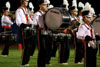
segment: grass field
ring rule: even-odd
[[[9,54],[9,56],[8,57],[4,57],[0,56],[0,67],[23,67],[19,64],[21,64],[21,55],[22,51],[20,51],[17,49],[10,49]],[[68,61],[68,65],[66,65],[58,64],[58,53],[57,51],[57,56],[55,58],[51,58],[51,62],[50,60],[51,64],[52,65],[46,65],[46,67],[84,67],[84,64],[75,64],[74,61],[74,49],[71,49],[70,52],[70,57]],[[38,51],[37,48],[35,52],[33,57],[32,55],[31,58],[29,62],[30,66],[31,67],[36,67],[37,65],[37,57]],[[97,67],[100,67],[100,57],[97,53]],[[3,49],[0,49],[0,54],[2,50]],[[84,58],[83,61],[84,63]]]

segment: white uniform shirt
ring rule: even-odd
[[[33,18],[34,22],[34,23],[38,24],[40,28],[44,28],[44,27],[43,14],[45,14],[41,11],[39,11],[35,13]]]
[[[27,20],[25,16],[26,13],[28,16],[28,20],[29,24],[35,24],[33,22],[35,21],[32,21],[29,15],[28,10],[28,9],[25,10],[24,8],[20,7],[21,8],[17,9],[16,14],[16,23],[19,27],[22,23],[27,24]]]
[[[3,15],[1,19],[1,25],[4,26],[10,26],[14,23],[10,20],[12,19],[8,16]]]
[[[76,34],[76,37],[79,39],[85,40],[85,38],[87,35],[93,38],[94,40],[95,38],[94,29],[87,25],[87,24],[83,24],[79,26],[78,31]],[[92,31],[93,32],[90,31],[91,29]],[[93,36],[90,35],[93,34]]]

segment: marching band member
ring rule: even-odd
[[[78,14],[79,20],[81,24],[83,23],[83,19],[82,12],[84,9],[84,4],[81,2],[79,2],[78,7]]]
[[[77,38],[83,40],[84,44],[85,53],[84,57],[85,55],[85,67],[96,67],[96,55],[97,49],[95,39],[96,39],[95,36],[93,26],[91,24],[92,19],[93,21],[93,16],[94,15],[90,14],[89,10],[86,10],[82,12],[82,13],[84,24],[80,25],[78,29],[77,36]],[[91,61],[91,59],[92,59],[92,60]]]
[[[83,40],[80,40],[76,38],[75,39],[76,43],[75,48],[75,63],[82,64],[81,62],[83,57],[84,57],[84,45],[82,41]],[[84,4],[81,2],[79,2],[78,9],[79,16],[77,16],[78,18],[78,22],[81,24],[83,24],[83,19],[82,14],[81,14],[84,8]],[[77,28],[77,30],[78,30],[78,29]],[[77,31],[76,30],[76,32],[77,32]]]
[[[81,58],[80,49],[81,51],[80,45],[76,37],[76,35],[77,29],[80,24],[80,23],[79,19],[77,15],[78,15],[78,10],[76,6],[73,6],[69,8],[69,10],[71,14],[71,19],[72,23],[71,24],[72,28],[75,28],[73,29],[72,30],[72,39],[74,44],[75,50],[75,61],[73,62],[80,64],[81,64]]]
[[[22,42],[23,47],[22,60],[22,61],[21,65],[26,66],[31,66],[28,64],[30,57],[31,49],[32,43],[33,45],[32,41],[33,39],[32,34],[32,30],[30,30],[35,23],[34,24],[29,15],[29,9],[27,8],[29,0],[21,0],[21,5],[16,11],[16,23],[20,28],[20,33],[22,38],[23,44]]]
[[[30,56],[34,56],[32,55],[34,54],[37,43],[37,36],[36,25],[34,25],[33,30],[34,28],[33,39],[33,44],[31,46],[31,52]],[[30,13],[29,11],[30,18],[32,19],[33,22],[35,20],[33,19],[34,13],[34,7],[31,1],[29,4]]]
[[[63,36],[63,38],[62,39],[61,38],[59,42],[61,43],[59,44],[59,62],[61,64],[67,65],[68,64],[69,55],[70,53],[69,53],[69,43],[68,43],[69,42],[68,36]],[[64,8],[67,11],[68,8],[68,2],[66,0],[63,0],[63,5],[62,8]],[[68,33],[65,33],[65,34],[68,34]],[[62,36],[61,36],[62,37]]]
[[[77,7],[73,6],[71,6],[70,8],[69,6],[69,10],[71,15],[71,21],[76,20],[78,21],[79,20],[77,16],[78,15],[78,11]]]
[[[3,15],[1,19],[1,23],[3,30],[3,32],[7,33],[5,32],[9,31],[7,32],[11,31],[11,25],[13,25],[13,22],[12,22],[10,17],[7,15],[9,15],[8,8],[4,7],[3,10]],[[9,52],[9,48],[10,44],[9,41],[9,37],[8,35],[6,39],[5,37],[5,46],[2,53],[2,56],[8,56]]]
[[[34,14],[34,19],[38,25],[38,47],[39,51],[38,58],[37,64],[38,62],[37,66],[40,67],[45,67],[46,64],[50,64],[51,50],[52,40],[51,42],[52,39],[51,38],[46,31],[44,23],[44,21],[43,17],[48,8],[47,7],[47,1],[45,0],[39,0],[39,7],[40,7],[39,11]]]

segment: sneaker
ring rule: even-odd
[[[68,63],[62,63],[60,64],[67,65],[68,65]]]
[[[26,65],[22,65],[25,66],[31,66],[28,64],[24,64]]]
[[[46,62],[46,64],[50,64],[50,62]]]
[[[0,55],[3,57],[7,57],[9,55]]]
[[[82,62],[78,62],[77,64],[84,64]]]
[[[50,64],[46,64],[48,65],[52,65],[51,62]]]
[[[50,62],[46,62],[47,65],[51,65],[51,63]]]

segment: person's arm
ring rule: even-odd
[[[33,20],[32,24],[34,25],[37,25],[39,18],[40,17],[36,14],[35,13],[32,17],[32,22]]]
[[[18,10],[16,12],[16,23],[19,27],[22,23],[21,20],[21,12],[22,11]]]
[[[96,34],[95,37],[97,42],[98,41],[100,40],[100,35]]]
[[[12,25],[13,23],[10,18],[11,17],[5,16],[3,19],[3,23]]]

